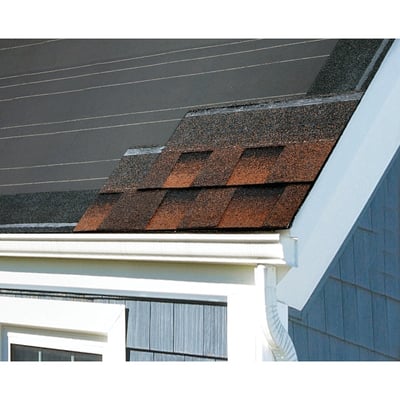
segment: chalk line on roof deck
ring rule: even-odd
[[[0,102],[7,102],[31,98],[56,95],[81,92],[92,90],[100,89],[145,83],[174,79],[206,75],[225,72],[237,71],[245,69],[263,67],[301,61],[306,61],[316,59],[329,57],[329,54],[324,54],[315,56],[296,58],[263,63],[254,64],[236,67],[227,68],[214,70],[195,73],[166,76],[140,80],[109,84],[92,86],[78,89],[74,89],[62,91],[42,93],[20,96],[9,98],[0,99]]]
[[[56,78],[46,79],[41,80],[4,85],[0,86],[1,89],[24,86],[66,80],[77,79],[85,77],[128,71],[140,69],[147,69],[160,66],[174,64],[212,59],[220,57],[226,57],[243,54],[251,53],[268,50],[296,45],[304,44],[322,41],[324,39],[316,39],[314,40],[299,42],[283,45],[260,47],[262,48],[244,50],[227,53],[222,53],[211,55],[178,60],[174,60],[151,64],[121,68],[103,71],[82,74]]]
[[[148,55],[139,56],[128,58],[113,60],[74,66],[61,68],[56,69],[30,73],[21,74],[2,77],[0,77],[0,81],[1,80],[16,78],[26,76],[30,76],[42,74],[52,73],[75,69],[84,68],[95,66],[129,61],[137,59],[142,59],[172,54],[182,52],[207,49],[244,43],[258,41],[263,39],[248,39],[250,40],[245,40],[225,43],[221,44],[205,46],[175,50],[159,53]]]
[[[70,162],[62,163],[44,164],[27,166],[7,167],[0,167],[0,171],[19,170],[25,169],[44,168],[53,167],[64,166],[77,165],[90,164],[107,162],[111,162],[120,161],[120,159],[107,159],[105,160],[100,160],[84,161]]]
[[[88,178],[64,180],[45,181],[35,182],[16,183],[10,184],[0,184],[0,187],[7,187],[26,186],[34,185],[47,184],[65,183],[74,182],[92,181],[101,180],[106,180],[110,177],[99,177],[97,178]]]
[[[0,137],[0,140],[7,140],[25,138],[29,137],[44,136],[90,131],[97,130],[102,130],[112,128],[118,128],[130,126],[137,126],[151,124],[181,121],[181,118],[169,119],[152,121],[136,122],[132,123],[111,125],[97,127],[81,128],[57,131],[52,132],[34,133],[19,135]],[[203,106],[211,106],[220,104],[233,103],[231,102],[222,102],[220,103],[211,103],[203,105],[191,106],[178,107],[166,109],[145,111],[136,113],[145,113],[177,110],[182,109],[188,109]],[[281,95],[257,98],[237,100],[238,101],[265,100],[269,99],[303,95],[306,93],[295,93],[293,94]],[[234,111],[220,111],[218,110],[207,110],[189,113],[185,116],[189,117],[197,115],[212,113],[229,112],[236,112]],[[281,108],[284,106],[266,105],[253,105],[251,106],[239,106],[239,109],[247,110],[249,109],[244,107],[265,107],[259,109],[276,108]],[[129,115],[132,113],[127,113],[117,115]],[[221,110],[230,110],[230,107]],[[308,102],[305,98],[304,102]],[[286,107],[292,106],[291,104]],[[352,98],[348,99],[352,101]],[[309,103],[314,105],[315,103]],[[115,114],[110,116],[116,116]]]
[[[43,133],[35,133],[31,134],[19,135],[4,137],[0,137],[0,140],[5,140],[18,139],[30,137],[50,136],[52,135],[72,133],[79,132],[84,132],[96,130],[101,130],[113,128],[118,128],[130,126],[135,126],[152,124],[172,122],[180,121],[182,118],[174,118],[176,119],[171,119],[152,121],[139,122],[133,123],[113,125],[97,127],[84,128],[60,131]]]
[[[47,121],[35,123],[19,125],[15,125],[0,127],[0,130],[14,129],[19,128],[48,125],[70,123],[82,121],[99,119],[141,114],[164,112],[171,111],[189,109],[193,108],[213,106],[221,104],[231,104],[241,102],[257,101],[262,100],[266,100],[276,98],[296,96],[306,95],[306,92],[297,92],[299,93],[294,93],[279,95],[241,99],[237,99],[219,102],[198,104],[181,106],[167,108],[147,110],[103,115],[98,116],[84,117],[66,120],[52,121]]]
[[[63,40],[65,39],[50,39],[44,41],[33,43],[22,45],[13,46],[4,48],[0,48],[0,51],[4,51],[11,50],[19,48],[22,48],[34,46],[46,44],[52,42],[54,42]],[[4,79],[5,78],[0,78],[0,79]]]

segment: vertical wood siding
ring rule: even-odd
[[[398,152],[377,188],[323,279],[302,311],[289,309],[289,331],[295,344],[300,360],[400,360],[400,173],[400,154]]]
[[[127,301],[126,306],[129,311],[128,316],[128,325],[129,329],[127,331],[127,347],[134,348],[149,349],[150,333],[150,301]]]
[[[174,304],[170,303],[155,302],[151,302],[150,329],[150,337],[149,348],[156,350],[174,352],[174,339],[173,320]]]
[[[210,305],[204,305],[204,355],[222,357],[226,357],[226,349],[227,327],[226,323],[227,319],[227,307],[217,307]]]
[[[203,339],[204,337],[203,332],[204,328],[203,319],[203,305],[185,304],[174,304],[174,351],[180,353],[203,354]]]

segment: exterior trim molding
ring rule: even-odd
[[[297,214],[289,231],[282,235],[282,242],[286,241],[291,247],[294,240],[296,252],[289,252],[288,264],[299,268],[291,268],[278,284],[278,300],[301,311],[312,294],[350,232],[399,148],[400,144],[400,115],[398,111],[400,100],[400,40],[395,40],[365,93],[308,196]]]
[[[23,335],[25,341],[18,344],[36,345],[60,349],[99,353],[103,355],[103,362],[125,362],[125,309],[123,305],[79,302],[70,302],[59,300],[54,300],[15,298],[0,297],[0,361],[9,359],[10,336]],[[26,341],[35,339],[36,343]]]
[[[276,300],[276,272],[287,269],[284,258],[283,247],[280,241],[281,235],[276,233],[249,233],[245,234],[6,234],[0,235],[0,279],[2,288],[122,295],[139,297],[166,298],[215,301],[228,301],[227,331],[228,341],[228,359],[233,362],[253,361],[261,356],[261,360],[288,359],[284,346],[286,334],[281,321],[285,322],[285,311],[276,325],[275,319],[279,317]],[[263,296],[258,300],[254,271],[261,265],[266,268],[273,264],[274,279],[272,287],[262,285]],[[262,310],[261,321],[272,340],[273,352],[260,327],[260,310]],[[103,260],[98,272],[96,260]],[[275,290],[271,295],[264,291]],[[266,317],[266,300],[268,304],[268,312]],[[173,261],[176,265],[167,264]],[[145,265],[143,261],[150,261]]]
[[[260,307],[261,328],[262,330],[263,353],[269,350],[272,352],[275,361],[297,361],[297,354],[293,343],[287,331],[281,321],[278,311],[276,289],[277,282],[276,273],[276,267],[270,266],[258,265],[255,270],[255,283],[258,299],[257,303]],[[268,357],[263,356],[263,359],[267,359]]]
[[[260,264],[285,265],[283,249],[280,240],[280,234],[273,233],[253,234],[248,234],[0,234],[0,257],[58,258],[94,259],[107,260],[129,260],[200,263],[235,264],[255,265]]]

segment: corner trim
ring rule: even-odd
[[[297,268],[292,268],[278,284],[278,299],[284,303],[299,310],[303,308],[332,262],[390,164],[400,145],[400,115],[398,111],[400,100],[400,40],[396,40],[392,45],[329,158],[316,182],[296,216],[290,230],[282,235],[290,239],[295,239],[297,244],[297,253],[295,259],[290,261],[296,263]]]

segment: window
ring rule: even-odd
[[[62,361],[66,362],[71,361],[102,361],[102,356],[99,354],[95,354],[76,352],[53,349],[44,348],[20,345],[15,344],[11,344],[10,361],[45,361]]]
[[[6,361],[125,361],[125,307],[121,305],[78,302],[74,301],[44,300],[0,297],[0,359]]]

